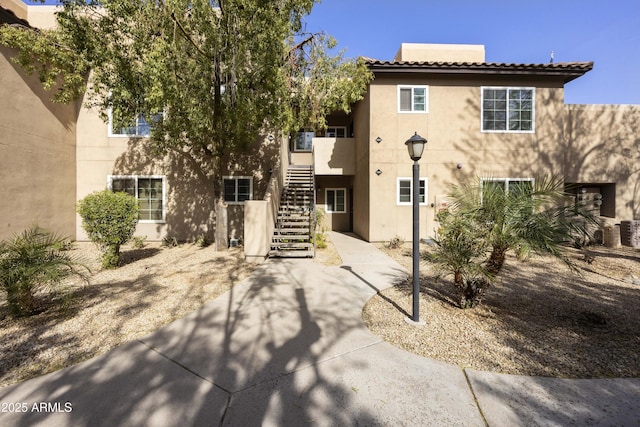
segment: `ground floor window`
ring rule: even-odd
[[[413,198],[412,178],[404,178],[402,177],[397,179],[397,205],[410,205],[413,203],[412,196]],[[420,178],[419,183],[419,204],[426,204],[427,198],[427,178]]]
[[[528,192],[532,192],[534,183],[534,178],[483,178],[482,181],[482,186],[483,190],[495,187],[500,188],[507,193],[518,191]]]
[[[166,217],[165,206],[165,176],[108,176],[108,187],[111,191],[118,192],[125,192],[137,198],[139,202],[140,211],[138,219],[142,222],[164,222]]]
[[[341,188],[339,189],[326,189],[325,197],[326,212],[333,213],[346,213],[346,189]]]
[[[253,186],[253,178],[248,176],[225,176],[223,179],[224,201],[231,204],[242,203],[246,200],[252,200]]]

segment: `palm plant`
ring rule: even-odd
[[[438,220],[441,226],[438,231],[438,236],[435,240],[436,250],[425,254],[425,259],[433,263],[439,269],[439,275],[453,275],[454,284],[458,292],[459,304],[461,308],[469,308],[480,301],[480,294],[484,292],[483,285],[489,282],[484,279],[489,278],[489,273],[482,263],[489,248],[486,240],[478,237],[486,234],[482,227],[469,216],[451,213],[447,211],[438,213]]]
[[[459,275],[454,277],[455,284],[464,290],[460,305],[464,308],[476,306],[485,290],[502,269],[508,252],[514,251],[518,259],[525,259],[532,253],[546,253],[561,259],[573,269],[573,264],[565,254],[563,244],[572,241],[574,235],[586,232],[574,219],[577,214],[591,222],[595,221],[588,212],[576,212],[574,207],[567,205],[562,179],[542,177],[532,181],[513,182],[509,187],[501,182],[488,180],[452,186],[450,194],[452,211],[449,219],[442,224],[443,233],[433,256],[437,264],[445,264],[453,272],[456,265],[473,264],[459,269]],[[454,231],[461,227],[459,232]]]
[[[85,273],[90,270],[68,254],[64,249],[67,240],[55,234],[48,232],[37,226],[34,226],[0,243],[0,287],[6,292],[8,305],[12,315],[21,316],[33,314],[37,308],[34,293],[39,290],[47,291],[53,289],[67,278],[74,275],[87,279]]]

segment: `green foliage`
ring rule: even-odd
[[[82,225],[89,238],[101,248],[103,252],[102,264],[104,268],[116,268],[120,262],[120,247],[132,238],[138,222],[139,209],[137,200],[132,196],[123,192],[112,192],[108,190],[104,190],[90,194],[78,202],[77,209],[82,219]]]
[[[398,249],[402,247],[404,245],[405,241],[403,237],[399,236],[395,236],[388,242],[387,242],[385,246],[390,249]]]
[[[132,240],[132,246],[136,249],[141,249],[145,247],[145,241],[147,236],[133,236],[131,240]]]
[[[0,25],[0,44],[17,50],[11,61],[18,64],[29,74],[36,72],[45,90],[57,89],[52,98],[53,102],[67,103],[82,96],[86,89],[86,80],[89,69],[89,65],[85,56],[71,48],[72,41],[66,32],[47,30],[40,30],[36,31],[19,25]]]
[[[161,156],[174,152],[201,168],[198,172],[207,178],[221,176],[228,166],[222,163],[233,153],[244,153],[267,127],[287,134],[303,127],[324,128],[326,114],[337,110],[348,112],[352,104],[363,97],[368,83],[374,77],[363,61],[344,59],[344,52],[333,53],[337,42],[325,34],[302,33],[302,21],[315,4],[316,0],[291,0],[272,2],[229,0],[214,2],[207,0],[167,0],[159,2],[122,0],[99,2],[92,0],[62,0],[62,10],[57,13],[57,31],[37,32],[29,29],[11,30],[0,41],[17,49],[20,63],[30,71],[39,64],[49,64],[37,70],[48,88],[59,74],[64,83],[56,97],[64,102],[82,96],[87,71],[91,69],[91,83],[88,87],[88,105],[99,109],[105,119],[110,108],[115,123],[129,124],[141,115],[152,125],[149,155]],[[213,194],[218,200],[222,194],[222,180],[214,179]],[[224,221],[215,226],[225,228]]]
[[[461,308],[470,308],[480,303],[480,296],[476,294],[485,290],[478,284],[484,284],[485,289],[491,276],[483,265],[489,248],[487,240],[482,237],[486,235],[486,227],[481,223],[476,222],[473,217],[460,211],[453,213],[446,211],[438,212],[438,220],[440,224],[437,239],[434,239],[436,246],[434,250],[425,254],[425,259],[434,264],[440,275],[452,275],[458,295],[459,304]]]
[[[65,83],[61,89],[61,99],[68,100],[82,95],[87,70],[91,69],[90,103],[104,111],[112,107],[115,122],[125,122],[143,113],[148,121],[152,115],[164,112],[164,118],[153,127],[152,138],[158,152],[177,150],[208,158],[218,158],[226,151],[241,151],[254,141],[266,125],[288,132],[304,126],[325,127],[325,114],[336,110],[349,111],[351,104],[362,98],[372,76],[362,60],[345,60],[343,51],[332,55],[336,41],[325,34],[308,34],[301,31],[303,17],[311,12],[315,0],[288,0],[284,2],[249,2],[242,0],[219,2],[183,0],[169,0],[161,2],[132,2],[128,0],[116,0],[105,2],[62,0],[63,9],[57,13],[57,30],[44,32],[27,29],[4,28],[0,42],[18,49],[18,62],[31,72],[40,64],[49,64],[37,70],[48,88],[60,75]]]
[[[504,187],[480,180],[476,183],[467,183],[452,187],[449,197],[452,201],[450,212],[438,215],[441,222],[436,250],[429,256],[440,268],[454,276],[454,281],[461,291],[461,307],[476,307],[489,284],[500,272],[504,264],[507,252],[513,251],[519,259],[524,260],[532,253],[548,254],[563,260],[569,267],[575,268],[564,252],[565,244],[573,240],[573,235],[584,233],[584,228],[574,219],[578,216],[589,223],[595,221],[588,212],[577,212],[573,206],[567,205],[562,180],[557,178],[539,177],[532,183],[523,183],[506,191]]]
[[[315,233],[313,240],[315,243],[317,248],[322,249],[328,248],[327,247],[327,238],[325,234],[323,233]]]
[[[177,237],[166,235],[162,240],[162,246],[170,248],[178,246],[178,242],[176,238]]]
[[[206,235],[200,235],[195,242],[198,247],[204,248],[210,246],[211,243],[209,239]]]
[[[40,291],[50,293],[64,290],[63,284],[65,279],[71,276],[79,276],[86,279],[85,273],[88,269],[63,250],[68,240],[34,226],[0,243],[0,286],[7,294],[8,307],[13,315],[20,316],[34,314],[38,309],[34,293]]]

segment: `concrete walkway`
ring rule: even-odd
[[[386,343],[370,333],[361,320],[361,308],[372,295],[407,276],[403,268],[366,242],[336,232],[330,235],[343,261],[342,267],[328,267],[310,260],[270,260],[234,289],[195,312],[151,334],[89,361],[16,385],[0,389],[0,426],[295,426],[308,425],[329,426],[376,425],[465,426],[640,425],[640,379],[568,380],[512,376],[470,370],[409,354]]]

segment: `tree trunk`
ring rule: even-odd
[[[217,251],[228,250],[228,224],[227,205],[222,198],[218,198],[218,199],[215,205],[215,214],[216,218],[215,235],[214,242],[216,252]]]
[[[465,282],[462,287],[459,287],[459,300],[460,308],[465,309],[470,308],[474,308],[480,304],[486,290],[490,284],[488,280],[484,279],[473,279]]]
[[[491,254],[487,263],[487,270],[491,276],[496,276],[501,270],[504,264],[506,256],[507,249],[500,247],[493,247]]]

